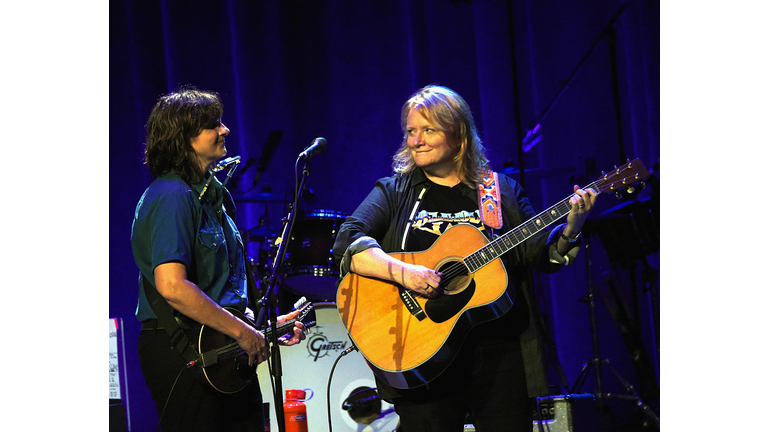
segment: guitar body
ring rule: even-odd
[[[205,378],[213,388],[222,393],[236,393],[242,390],[251,383],[256,373],[257,364],[248,366],[248,357],[239,348],[234,346],[231,350],[219,355],[215,363],[207,365],[203,362],[202,372]],[[203,326],[200,331],[198,342],[198,352],[207,353],[236,343],[232,338],[209,327]],[[252,323],[244,314],[235,309],[227,307],[225,309],[243,321],[250,324]]]
[[[507,293],[507,273],[500,259],[495,259],[477,271],[453,279],[444,289],[444,294],[435,299],[412,295],[428,317],[420,320],[408,309],[400,294],[401,286],[392,283],[351,273],[347,274],[340,284],[337,293],[337,304],[342,320],[355,344],[372,367],[374,374],[394,388],[408,388],[420,386],[430,381],[445,370],[455,356],[469,330],[478,323],[495,319],[507,312],[512,306],[512,299]],[[450,228],[426,251],[414,253],[394,253],[390,255],[404,262],[421,265],[441,271],[489,243],[482,232],[470,225],[457,225]]]
[[[252,383],[256,376],[257,364],[248,365],[248,356],[234,339],[210,327],[202,326],[199,333],[197,350],[201,354],[197,361],[201,366],[202,376],[215,390],[226,394],[237,393]],[[309,303],[301,305],[298,303],[294,306],[301,310],[296,319],[290,320],[278,325],[276,335],[278,337],[291,333],[296,322],[301,322],[306,330],[316,325],[313,305]],[[225,309],[247,324],[255,327],[254,323],[241,312],[226,306]],[[267,328],[264,332],[265,338],[269,341],[272,334],[272,328]]]

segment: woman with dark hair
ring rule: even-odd
[[[263,431],[262,399],[258,383],[254,383],[237,392],[224,392],[199,377],[199,372],[184,372],[191,363],[158,318],[155,292],[172,308],[174,319],[192,341],[197,342],[197,331],[204,326],[228,336],[247,354],[249,367],[266,360],[269,350],[263,334],[230,311],[235,310],[250,318],[248,279],[241,236],[235,224],[235,207],[229,192],[210,171],[215,163],[227,154],[225,138],[231,131],[221,122],[223,107],[218,94],[189,88],[160,97],[147,121],[146,163],[151,173],[157,177],[147,188],[136,207],[131,236],[134,259],[140,271],[138,304],[136,316],[142,323],[139,339],[139,358],[146,383],[157,406],[162,431]],[[282,344],[293,345],[305,338],[302,324],[297,322],[292,333],[279,340]],[[280,323],[297,316],[297,312],[276,319]]]
[[[431,300],[445,295],[442,271],[416,263],[398,260],[391,253],[429,250],[449,228],[468,223],[489,239],[497,238],[536,215],[519,183],[500,173],[492,184],[486,181],[493,175],[469,107],[465,100],[451,89],[432,85],[417,91],[403,106],[401,113],[403,141],[393,160],[394,175],[377,181],[372,191],[340,228],[334,247],[334,257],[341,265],[342,277],[351,273],[395,284],[415,296]],[[455,358],[437,376],[426,382],[388,382],[385,377],[396,376],[389,371],[376,375],[379,395],[394,404],[404,432],[426,431],[461,432],[468,413],[478,431],[531,431],[533,421],[528,398],[547,393],[541,347],[531,313],[538,313],[530,303],[533,298],[527,268],[551,273],[572,262],[578,250],[580,232],[596,199],[596,191],[575,186],[566,223],[557,226],[547,235],[545,230],[503,255],[499,292],[508,292],[513,303],[497,317],[474,325],[460,342]],[[494,220],[480,208],[478,191],[480,183],[494,185],[499,201],[501,221]],[[339,310],[345,315],[345,301],[353,290],[343,286],[339,290]],[[382,336],[382,346],[389,347],[391,336]],[[363,290],[367,287],[357,285],[354,289]],[[365,301],[355,305],[364,309]],[[384,333],[398,330],[385,328]]]
[[[229,133],[229,129],[221,123],[224,108],[217,93],[201,91],[191,88],[185,88],[178,92],[163,96],[156,104],[147,122],[147,139],[145,151],[145,162],[152,174],[158,177],[175,170],[186,183],[197,183],[205,176],[211,164],[226,154],[224,139]],[[202,131],[213,131],[220,127],[221,144],[219,150],[210,156],[214,156],[212,161],[201,160],[192,143]]]

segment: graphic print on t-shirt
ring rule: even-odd
[[[451,227],[460,224],[469,224],[485,232],[474,193],[468,194],[462,185],[451,187],[442,186],[433,183],[429,191],[425,194],[421,204],[410,226],[406,250],[415,251],[427,250],[437,239]]]
[[[453,214],[449,213],[431,212],[422,209],[415,217],[412,225],[414,230],[420,230],[428,232],[438,236],[442,235],[446,230],[454,225],[462,223],[466,224],[470,224],[482,230],[482,222],[479,215],[479,209],[472,212],[462,211]]]

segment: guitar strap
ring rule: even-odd
[[[501,200],[500,191],[498,185],[498,173],[489,171],[481,180],[478,184],[478,204],[480,211],[480,216],[483,223],[492,228],[499,229],[503,226],[501,207]]]
[[[155,288],[144,275],[142,275],[144,290],[150,305],[158,318],[158,327],[163,327],[170,337],[171,347],[181,353],[182,357],[189,362],[194,362],[199,359],[199,355],[183,328],[179,324],[174,314],[174,310],[163,297],[159,294]]]

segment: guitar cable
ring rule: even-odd
[[[340,354],[334,362],[330,372],[327,387],[326,401],[327,403],[328,429],[329,432],[332,432],[331,411],[331,397],[330,399],[332,376],[333,378],[334,371],[340,359],[353,351],[359,351],[356,345],[351,340],[351,346],[340,353]]]
[[[160,431],[160,426],[169,402],[174,390],[177,383],[184,371],[194,366],[195,362],[191,361],[184,366],[178,373],[170,390],[162,411],[160,415],[156,432]]]

